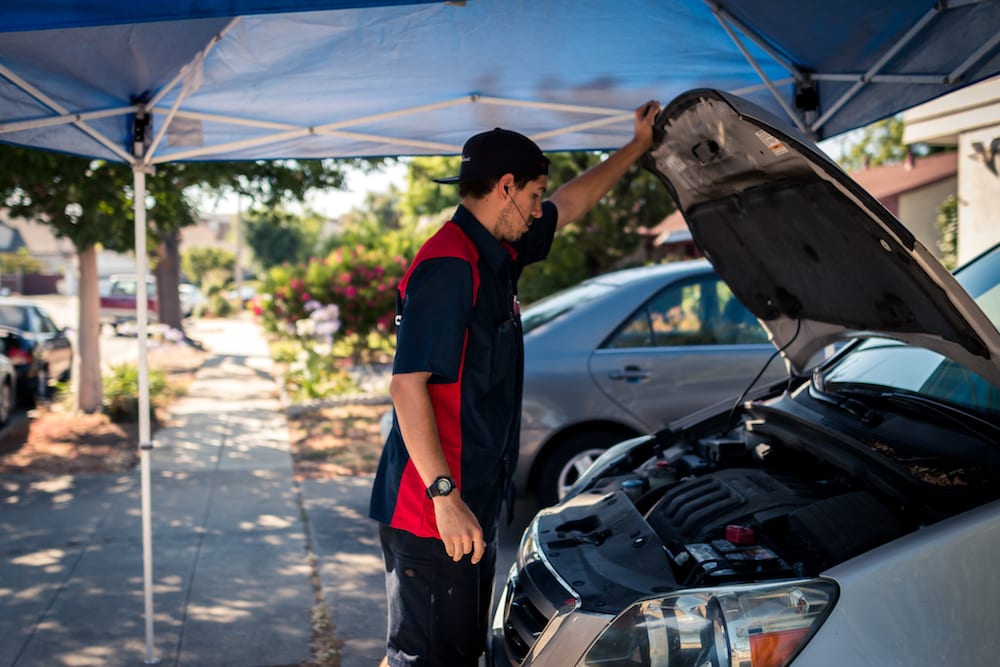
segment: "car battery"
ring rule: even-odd
[[[713,540],[709,542],[686,544],[673,560],[684,572],[684,578],[689,585],[710,581],[714,583],[729,579],[768,578],[792,575],[792,569],[770,549],[756,542],[752,530],[737,526],[729,526],[726,531],[726,538]]]

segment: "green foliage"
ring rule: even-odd
[[[559,232],[546,261],[527,267],[519,283],[521,301],[526,304],[581,280],[619,267],[639,248],[639,227],[654,227],[676,209],[665,187],[651,173],[636,166],[631,168],[587,215]],[[406,217],[437,215],[444,220],[458,203],[457,187],[433,183],[432,178],[458,173],[459,158],[413,158],[408,167],[409,190],[402,197],[400,207]],[[551,162],[547,191],[551,193],[584,171],[600,162],[606,155],[592,152],[548,153]]]
[[[906,156],[907,148],[902,142],[903,127],[902,116],[894,116],[871,124],[847,134],[843,138],[845,146],[839,162],[846,171],[856,171],[867,168],[898,162]]]
[[[269,345],[272,359],[277,363],[284,364],[292,363],[297,357],[301,349],[301,343],[295,340],[281,339],[271,341]]]
[[[936,226],[939,234],[938,247],[942,254],[942,263],[950,270],[954,270],[958,263],[957,255],[958,233],[958,198],[952,194],[939,205],[936,218]]]
[[[42,265],[40,261],[31,256],[27,248],[23,247],[18,249],[15,253],[0,253],[0,272],[5,273],[17,273],[32,274],[41,273],[42,269]]]
[[[204,317],[217,317],[222,318],[230,316],[237,308],[229,298],[219,290],[214,290],[208,297],[201,311],[200,315]]]
[[[100,244],[109,250],[124,252],[134,247],[131,195],[133,179],[130,169],[125,165],[0,144],[0,201],[5,202],[12,215],[29,219],[38,219],[51,225],[56,235],[70,240],[78,250]]]
[[[123,363],[112,366],[109,373],[103,379],[103,387],[105,403],[105,411],[114,422],[129,421],[134,421],[138,419],[139,374],[138,365],[133,363]],[[166,373],[160,369],[150,369],[148,376],[149,380],[149,391],[151,405],[155,405],[157,400],[163,395],[167,388]]]
[[[211,293],[213,286],[217,291],[224,288],[232,278],[235,266],[235,253],[223,248],[213,247],[194,247],[182,252],[181,263],[182,270],[206,295]]]
[[[299,262],[307,260],[316,250],[323,219],[315,215],[301,217],[279,210],[255,211],[248,215],[245,222],[247,244],[253,251],[255,258],[265,270],[285,262]]]
[[[285,377],[285,387],[293,402],[300,402],[328,398],[353,391],[357,391],[357,387],[346,371],[338,366],[338,359],[331,354],[328,346],[317,346],[307,342],[302,346],[300,355],[288,366]]]
[[[400,201],[399,208],[404,218],[414,221],[422,217],[439,214],[444,210],[453,208],[459,203],[457,186],[434,183],[432,179],[454,175],[458,173],[460,166],[460,156],[448,157],[414,157],[407,165],[407,188]]]

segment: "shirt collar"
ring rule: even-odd
[[[464,206],[459,205],[452,219],[473,242],[477,247],[489,267],[494,271],[499,271],[505,261],[511,261],[513,251],[507,245],[502,243],[488,231],[476,217]]]

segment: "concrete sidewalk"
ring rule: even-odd
[[[258,327],[248,320],[198,322],[192,332],[212,353],[185,397],[173,408],[174,425],[156,432],[151,464],[154,600],[154,657],[163,665],[211,665],[268,666],[300,664],[311,660],[311,609],[317,600],[307,546],[306,522],[293,476],[286,423],[272,375],[270,355]],[[131,474],[51,477],[3,476],[0,480],[0,638],[0,665],[21,666],[142,665],[147,660],[143,596],[140,486],[138,469]],[[373,588],[370,599],[354,617],[365,650],[379,654],[385,615]],[[344,488],[334,482],[326,487],[332,502],[348,505],[367,493],[364,480],[345,479]],[[363,511],[352,514],[353,528],[342,536],[349,553],[357,549],[358,537],[375,532]],[[375,574],[340,570],[343,579],[374,581]],[[376,544],[365,565],[376,568],[379,593],[382,585]],[[333,550],[338,550],[338,536],[327,536]],[[353,638],[344,647],[345,655],[354,650]],[[362,663],[346,659],[341,664],[371,664],[367,657]]]
[[[183,399],[172,408],[172,425],[155,433],[151,464],[154,601],[153,659],[166,666],[287,667],[311,662],[311,611],[320,596],[329,608],[344,667],[373,667],[383,656],[385,629],[384,579],[376,525],[366,516],[371,476],[308,480],[300,486],[294,481],[286,421],[266,344],[257,324],[245,319],[195,321],[189,333],[212,353]],[[43,477],[0,475],[0,667],[112,667],[147,664],[141,532],[140,472],[126,474]],[[497,566],[498,580],[503,581],[529,508],[521,507],[518,522],[502,535]]]

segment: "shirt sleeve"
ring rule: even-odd
[[[472,268],[468,261],[453,257],[426,259],[415,268],[406,285],[400,322],[397,331],[397,346],[393,369],[394,374],[418,372],[430,372],[436,382],[457,382],[459,375],[465,337],[472,314]]]
[[[550,201],[546,200],[542,204],[542,216],[532,222],[527,233],[513,246],[517,251],[518,263],[523,266],[545,259],[550,251],[556,230],[558,217],[558,208]]]

